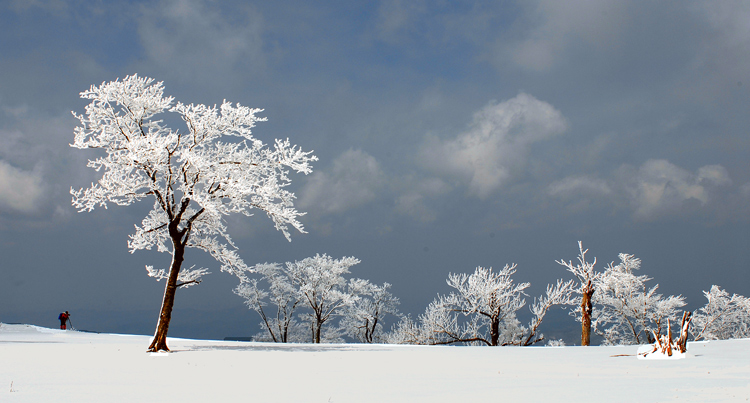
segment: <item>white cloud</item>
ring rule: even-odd
[[[661,216],[677,214],[690,201],[696,202],[701,206],[705,206],[714,196],[716,186],[729,185],[731,181],[725,169],[719,165],[711,165],[702,167],[694,174],[665,160],[648,160],[636,171],[630,171],[631,178],[627,181],[626,189],[636,219],[651,220]]]
[[[5,162],[0,159],[0,206],[15,211],[27,213],[34,211],[41,200],[43,192],[43,182],[41,176],[37,173],[24,171],[14,167]]]
[[[728,185],[732,184],[732,182],[727,171],[723,166],[719,165],[710,165],[699,168],[697,174],[697,178],[699,183],[705,183],[717,185]]]
[[[384,184],[384,175],[376,159],[363,151],[350,149],[343,153],[333,161],[333,165],[329,172],[317,171],[312,174],[300,192],[299,205],[302,209],[324,214],[339,213],[359,206],[368,203],[376,198]]]
[[[497,190],[524,167],[531,146],[535,143],[547,140],[565,131],[566,122],[562,114],[551,105],[522,92],[514,98],[500,103],[492,102],[476,113],[469,130],[450,140],[428,139],[420,151],[420,160],[425,167],[439,174],[456,178],[468,185],[469,193],[484,199]]]
[[[720,165],[708,165],[701,167],[694,173],[663,159],[647,160],[639,167],[624,165],[606,180],[592,175],[570,176],[551,184],[548,188],[549,195],[564,200],[577,210],[589,208],[593,202],[601,203],[631,210],[634,219],[644,221],[654,221],[662,218],[696,213],[698,209],[707,209],[720,210],[719,196],[726,197],[727,193],[720,188],[733,184],[726,169]]]

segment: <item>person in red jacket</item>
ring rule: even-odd
[[[60,314],[58,318],[60,321],[61,322],[60,329],[65,330],[66,330],[66,324],[70,316],[70,315],[67,310],[65,312]]]

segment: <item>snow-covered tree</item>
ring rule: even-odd
[[[389,340],[420,344],[446,344],[461,343],[492,346],[507,345],[531,345],[544,339],[538,331],[544,316],[553,305],[567,305],[571,303],[574,281],[562,282],[548,286],[546,294],[540,298],[536,298],[530,308],[533,317],[529,326],[523,326],[517,318],[517,311],[526,305],[525,290],[529,287],[529,283],[515,283],[511,277],[516,271],[516,265],[507,265],[497,273],[490,268],[477,267],[472,274],[450,274],[447,284],[456,290],[448,295],[440,295],[426,308],[425,313],[419,316],[416,323],[407,317],[393,328]]]
[[[362,342],[370,343],[383,340],[382,321],[386,315],[400,316],[397,309],[399,302],[388,290],[391,285],[385,282],[383,286],[375,285],[364,279],[345,279],[350,267],[360,262],[354,256],[334,259],[327,255],[318,255],[282,265],[275,263],[259,264],[247,270],[250,274],[262,276],[260,280],[245,275],[241,276],[241,284],[233,291],[243,298],[248,306],[262,317],[262,327],[267,331],[257,339],[284,342],[310,340],[314,343],[340,341],[343,333]],[[331,319],[341,317],[338,326],[329,326]],[[302,322],[307,322],[307,337],[302,336]]]
[[[750,338],[750,298],[735,294],[731,294],[714,284],[709,291],[703,291],[707,301],[705,305],[693,313],[691,332],[694,336],[694,340],[718,340],[734,338]]]
[[[647,289],[646,283],[652,279],[644,275],[635,275],[633,271],[641,269],[641,260],[632,255],[622,253],[618,255],[621,263],[616,264],[610,263],[603,273],[596,279],[597,294],[592,298],[598,309],[593,313],[592,326],[594,331],[604,337],[605,343],[614,345],[623,344],[640,344],[653,341],[653,334],[661,335],[669,321],[675,322],[679,314],[678,309],[685,305],[684,298],[680,296],[670,296],[666,297],[656,293],[659,284]]]
[[[173,255],[168,270],[146,267],[150,276],[167,279],[157,327],[149,351],[168,350],[166,339],[177,288],[198,283],[206,269],[182,269],[185,248],[198,248],[208,253],[219,262],[222,271],[238,273],[246,269],[227,231],[223,217],[234,213],[249,216],[254,209],[264,211],[286,238],[290,239],[289,226],[304,232],[298,217],[302,214],[293,207],[294,194],[285,189],[291,182],[289,170],[307,174],[312,170],[310,163],[318,158],[283,140],[276,140],[272,148],[250,134],[256,123],[267,119],[255,115],[262,111],[224,101],[221,106],[187,105],[163,95],[163,83],[134,75],[121,80],[103,83],[81,93],[81,97],[90,100],[83,115],[73,114],[81,123],[75,130],[74,148],[99,150],[99,155],[87,165],[103,175],[87,189],[71,190],[73,206],[82,211],[90,211],[99,206],[105,207],[109,204],[124,206],[146,199],[153,200],[153,209],[136,228],[128,243],[130,251],[155,248]],[[164,113],[174,113],[181,117],[187,127],[180,132],[164,125]]]
[[[390,344],[427,344],[428,336],[424,334],[425,329],[421,326],[419,322],[414,320],[409,315],[402,317],[397,323],[393,324],[390,331],[384,335],[384,342]]]
[[[448,342],[478,342],[493,346],[501,345],[501,335],[503,341],[514,338],[519,333],[520,325],[516,317],[516,312],[525,305],[524,290],[529,287],[531,283],[523,283],[515,284],[511,277],[516,271],[516,264],[504,266],[500,271],[493,272],[492,268],[477,267],[472,275],[450,273],[446,283],[457,291],[444,298],[438,298],[439,304],[446,312],[458,313],[470,318],[465,324],[454,329],[447,327],[445,335],[449,338]],[[447,323],[458,322],[452,319]]]
[[[348,284],[349,293],[358,297],[354,303],[346,307],[340,325],[345,334],[363,343],[383,342],[383,320],[388,315],[399,317],[401,316],[398,310],[399,300],[388,291],[392,284],[384,283],[381,287],[363,279],[351,279]]]
[[[285,269],[290,281],[298,290],[302,302],[311,312],[307,315],[310,322],[310,328],[312,335],[312,342],[321,343],[324,324],[334,316],[340,316],[345,308],[353,304],[359,298],[346,288],[347,283],[344,275],[350,273],[349,268],[361,261],[353,257],[344,257],[340,259],[334,259],[326,254],[313,256],[299,261],[285,263]]]
[[[262,279],[267,286],[268,291],[264,288],[260,287],[257,279],[252,279],[242,276],[240,284],[235,288],[234,293],[244,298],[247,306],[258,313],[262,320],[262,326],[267,332],[257,339],[262,340],[269,339],[274,342],[283,342],[302,341],[301,334],[302,327],[295,318],[295,313],[300,306],[301,296],[298,289],[291,282],[283,267],[276,263],[267,263],[254,266],[253,271],[261,275]],[[275,316],[273,312],[266,313],[269,303],[275,307],[270,310],[275,310]]]
[[[418,317],[419,325],[421,329],[416,340],[416,344],[442,345],[444,344],[463,343],[474,345],[489,345],[483,340],[487,338],[481,333],[481,319],[478,315],[468,316],[465,322],[460,321],[462,315],[453,312],[452,307],[459,303],[457,296],[453,294],[440,295],[428,305],[423,314]],[[506,325],[514,325],[515,316],[507,320]]]
[[[596,262],[596,258],[591,262],[587,262],[585,254],[589,251],[582,248],[582,241],[578,242],[579,249],[578,264],[574,265],[571,261],[558,260],[557,263],[566,267],[576,278],[578,283],[574,292],[579,296],[576,301],[580,308],[576,315],[581,324],[581,346],[590,346],[591,324],[593,309],[593,303],[592,299],[596,289],[595,286],[596,281],[601,274],[594,269]]]

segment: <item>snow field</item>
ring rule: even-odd
[[[7,402],[170,402],[241,401],[264,402],[465,402],[486,401],[566,402],[579,401],[584,394],[589,401],[627,402],[741,402],[750,399],[750,339],[690,343],[687,358],[679,360],[638,360],[635,356],[638,346],[612,347],[479,347],[340,344],[334,345],[251,343],[177,339],[168,339],[172,354],[151,354],[145,352],[151,337],[86,333],[41,328],[34,326],[1,324],[0,329],[0,402]]]

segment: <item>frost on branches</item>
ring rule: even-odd
[[[590,345],[591,331],[605,338],[603,343],[612,345],[653,343],[655,335],[663,334],[668,320],[676,320],[679,314],[677,310],[685,305],[684,298],[680,296],[671,296],[665,297],[657,293],[658,284],[647,289],[646,284],[652,278],[634,273],[641,268],[641,260],[632,255],[623,253],[619,254],[620,264],[610,263],[602,273],[595,270],[596,258],[591,263],[586,260],[588,249],[584,250],[580,241],[578,263],[574,265],[571,261],[566,262],[561,260],[556,262],[567,268],[579,280],[575,292],[580,296],[575,300],[580,309],[571,312],[582,325],[582,345]]]
[[[619,253],[620,262],[616,265],[610,264],[601,275],[597,277],[596,284],[597,292],[593,299],[597,307],[592,319],[592,326],[595,332],[603,337],[605,344],[614,345],[653,343],[656,335],[662,334],[669,320],[675,321],[679,314],[678,309],[686,305],[682,296],[664,296],[656,293],[659,285],[647,288],[645,283],[652,279],[644,275],[635,275],[633,271],[641,269],[641,260],[629,254]]]
[[[345,289],[346,281],[342,275],[350,273],[349,268],[354,265],[360,263],[359,259],[352,257],[344,257],[340,259],[334,259],[327,255],[316,254],[315,256],[291,263],[287,262],[286,267],[292,284],[298,288],[303,302],[309,310],[308,316],[313,343],[321,343],[323,325],[334,316],[339,316],[344,308],[354,303],[358,297]]]
[[[419,316],[416,322],[404,317],[393,329],[388,341],[398,343],[431,344],[435,345],[460,343],[491,346],[510,345],[528,346],[543,340],[543,336],[538,333],[539,327],[548,310],[555,305],[567,305],[572,303],[573,281],[565,282],[559,281],[554,285],[549,285],[544,296],[534,300],[530,308],[533,317],[528,326],[523,326],[517,318],[516,312],[526,305],[524,290],[529,287],[529,283],[515,284],[511,276],[516,272],[516,265],[508,265],[496,272],[489,268],[477,267],[473,274],[450,274],[447,284],[456,290],[448,295],[439,295],[427,308],[424,314]]]
[[[353,257],[334,259],[325,254],[312,257],[282,265],[275,263],[267,263],[255,266],[248,272],[260,274],[262,283],[267,284],[268,292],[259,285],[259,280],[242,275],[240,285],[233,291],[245,300],[246,305],[260,315],[265,332],[255,339],[279,342],[291,342],[310,341],[315,343],[340,341],[343,334],[365,343],[383,341],[382,319],[389,314],[399,316],[397,309],[398,299],[389,293],[390,283],[378,286],[362,279],[347,279],[343,276],[350,273],[349,268],[361,261]],[[341,318],[337,327],[330,325],[333,318]]]
[[[578,242],[579,249],[578,264],[574,265],[571,261],[566,262],[562,259],[556,262],[566,267],[576,278],[578,282],[573,293],[580,295],[576,301],[580,308],[576,316],[581,324],[581,346],[590,346],[593,308],[593,296],[596,290],[596,281],[601,274],[595,271],[596,258],[591,262],[587,262],[586,257],[588,249],[584,250],[581,241]]]
[[[351,294],[358,297],[353,304],[346,307],[340,325],[343,332],[361,343],[368,343],[385,342],[387,337],[384,333],[383,322],[386,316],[402,317],[397,307],[400,303],[398,298],[392,295],[389,291],[391,284],[385,283],[381,286],[371,283],[367,280],[361,279],[351,279],[348,284],[348,288]]]
[[[151,351],[167,350],[166,339],[176,288],[199,283],[206,269],[182,269],[185,248],[197,248],[205,251],[220,263],[222,271],[238,274],[246,269],[227,231],[222,217],[234,213],[250,216],[254,209],[263,211],[288,240],[291,227],[304,232],[298,217],[303,215],[293,207],[294,194],[284,189],[291,183],[290,171],[308,174],[312,169],[310,163],[318,158],[283,140],[276,140],[271,148],[252,136],[251,129],[264,118],[255,115],[263,110],[224,101],[220,107],[180,103],[163,95],[163,83],[134,75],[121,80],[101,84],[81,93],[81,97],[90,100],[83,115],[72,113],[79,121],[72,147],[99,150],[98,157],[89,161],[87,165],[103,175],[87,189],[71,190],[73,206],[82,211],[92,211],[96,206],[106,207],[110,204],[125,206],[147,198],[153,201],[153,209],[136,228],[128,243],[130,251],[155,248],[173,255],[168,270],[146,267],[150,276],[167,281],[163,303]],[[172,130],[162,122],[166,113],[178,114],[186,124],[183,130]]]
[[[718,285],[713,285],[710,290],[703,292],[707,300],[706,305],[694,312],[691,330],[695,340],[717,340],[735,338],[750,338],[750,298],[735,294],[729,295],[727,291],[723,290]]]
[[[177,278],[178,284],[177,282],[176,287],[187,287],[201,283],[201,277],[206,274],[211,274],[205,269],[203,268],[195,270],[193,265],[190,269],[181,269],[181,270]],[[149,277],[155,278],[158,281],[169,278],[168,273],[163,269],[154,270],[153,266],[146,265],[146,269]]]
[[[241,282],[233,292],[243,298],[247,306],[258,313],[262,320],[261,325],[266,331],[254,337],[257,341],[290,342],[302,342],[310,340],[304,335],[304,327],[295,317],[295,313],[301,305],[301,295],[296,287],[291,282],[286,272],[282,266],[276,263],[267,263],[253,266],[252,271],[260,275],[262,280],[266,287],[261,287],[258,280],[245,277],[241,277]]]

